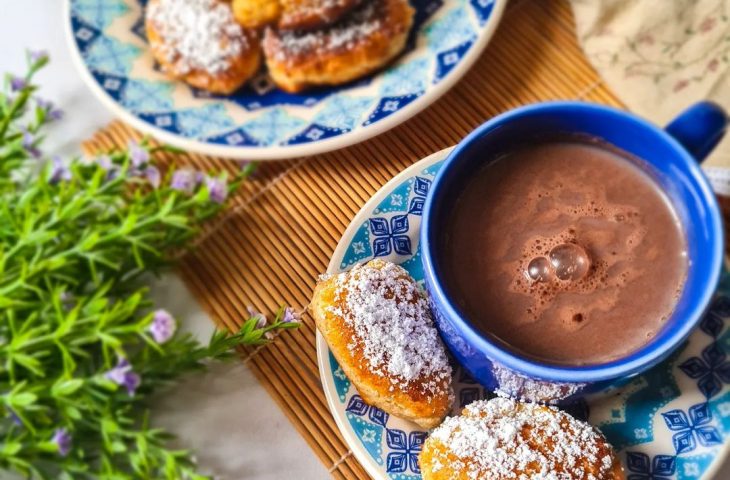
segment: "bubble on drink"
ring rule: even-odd
[[[541,256],[533,259],[529,262],[527,269],[527,274],[530,279],[537,282],[548,282],[552,276],[552,267],[550,261],[545,257]]]
[[[579,245],[572,243],[563,243],[554,247],[549,254],[549,261],[556,275],[560,280],[569,281],[581,280],[587,274],[590,268],[590,259],[586,250]]]

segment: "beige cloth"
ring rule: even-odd
[[[730,0],[571,0],[576,20],[578,38],[589,59],[615,94],[634,112],[660,124],[665,124],[687,107],[702,99],[714,100],[730,111]],[[703,165],[717,190],[730,195],[730,138],[726,138],[723,142]]]

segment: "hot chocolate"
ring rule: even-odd
[[[687,265],[685,238],[673,208],[653,178],[643,169],[642,162],[603,146],[572,139],[531,144],[502,155],[470,179],[457,202],[443,238],[444,278],[448,293],[475,327],[524,355],[552,363],[577,365],[603,363],[622,357],[646,345],[663,326],[674,309],[686,275]]]

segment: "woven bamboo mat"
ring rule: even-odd
[[[433,106],[396,129],[357,146],[310,158],[262,165],[232,201],[231,208],[202,234],[198,247],[182,260],[181,275],[201,304],[220,325],[234,330],[247,315],[246,306],[251,305],[262,311],[273,312],[284,303],[302,311],[308,303],[317,276],[325,270],[332,252],[352,217],[375,191],[400,171],[421,158],[458,142],[462,137],[491,116],[522,104],[551,99],[580,99],[620,106],[620,102],[608,91],[583,56],[574,37],[573,21],[567,2],[555,0],[513,0],[507,9],[502,23],[484,55],[460,83]],[[305,315],[300,330],[283,333],[266,346],[245,352],[244,360],[336,479],[368,479],[367,475],[352,455],[330,415],[320,383],[315,350],[315,329],[312,319]],[[127,144],[130,139],[140,139],[140,133],[117,121],[96,134],[84,147],[88,154]],[[204,169],[234,169],[239,167],[230,161],[188,154],[182,160]]]

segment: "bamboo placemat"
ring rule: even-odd
[[[339,239],[355,213],[388,180],[415,161],[455,143],[483,121],[503,111],[527,103],[551,99],[580,99],[620,106],[582,55],[574,36],[574,26],[568,3],[556,0],[515,0],[510,3],[495,37],[479,61],[465,78],[436,104],[396,129],[359,145],[315,157],[262,165],[232,201],[231,208],[202,234],[197,250],[183,257],[181,276],[206,310],[218,324],[234,330],[247,316],[248,305],[273,313],[282,303],[304,311],[318,275],[324,271]],[[330,415],[320,383],[315,348],[315,329],[312,319],[305,315],[301,329],[280,334],[269,345],[245,352],[244,360],[336,479],[368,479],[367,475],[352,455]],[[89,140],[84,147],[88,154],[127,144],[129,140],[142,138],[140,133],[116,121]],[[230,161],[190,154],[182,160],[204,169],[235,169],[239,167]]]

